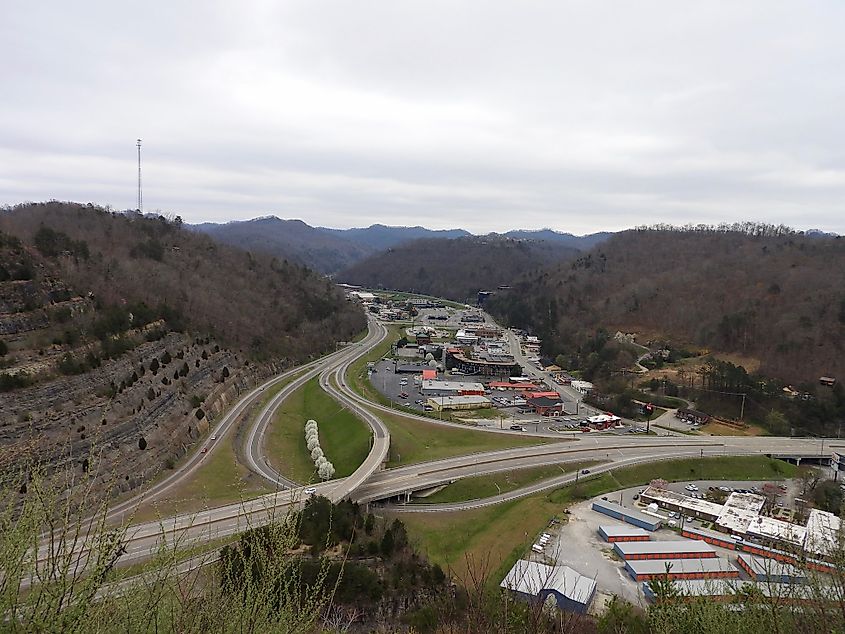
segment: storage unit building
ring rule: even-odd
[[[689,526],[685,526],[682,530],[681,535],[689,539],[698,540],[726,549],[733,550],[737,550],[737,541],[731,538],[729,534]]]
[[[598,529],[599,534],[607,543],[642,541],[650,541],[650,534],[646,530],[628,525],[600,525]]]
[[[719,558],[706,558],[702,559],[640,560],[625,561],[625,571],[636,581],[648,581],[655,578],[662,578],[666,577],[671,580],[682,579],[708,579],[727,578],[734,579],[739,577],[739,570],[726,560]]]
[[[629,524],[651,531],[659,530],[661,523],[659,518],[647,515],[635,509],[627,508],[613,502],[596,500],[592,504],[592,510],[593,510]]]
[[[634,560],[651,560],[658,559],[662,560],[675,559],[697,559],[714,558],[718,555],[711,545],[703,541],[691,540],[674,540],[670,541],[624,542],[614,543],[614,552],[627,561]]]
[[[747,554],[738,554],[737,563],[754,581],[763,582],[771,582],[784,584],[793,583],[803,583],[806,578],[805,573],[790,564],[784,563],[774,560]]]

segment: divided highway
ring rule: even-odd
[[[373,445],[367,458],[351,476],[315,485],[317,493],[335,501],[348,497],[364,503],[406,495],[411,491],[439,485],[459,478],[518,468],[557,464],[587,459],[604,461],[592,470],[597,473],[627,465],[690,456],[785,454],[820,455],[819,439],[715,437],[647,437],[626,438],[594,435],[572,441],[473,454],[385,470],[381,469],[389,450],[389,431],[377,415],[380,410],[411,419],[421,419],[430,424],[436,420],[398,412],[368,401],[350,389],[344,378],[349,366],[386,337],[385,327],[371,319],[366,339],[325,358],[283,374],[249,393],[218,425],[215,432],[219,438],[227,432],[237,418],[266,388],[299,372],[306,372],[280,391],[264,408],[248,432],[245,452],[251,468],[274,484],[289,487],[293,485],[268,465],[262,454],[262,438],[275,410],[285,397],[315,375],[320,375],[320,384],[332,397],[366,421],[373,431]],[[252,500],[129,527],[125,538],[126,550],[121,565],[150,557],[164,544],[184,546],[225,537],[279,518],[303,503],[303,488],[294,486]],[[463,509],[492,504],[563,485],[573,480],[575,475],[562,473],[560,477],[531,485],[487,500],[435,506],[414,505],[403,509],[412,512]],[[196,469],[203,457],[193,456],[179,473],[153,487],[145,496],[159,494]],[[825,439],[828,450],[845,448],[845,442]],[[458,425],[444,422],[444,426]]]

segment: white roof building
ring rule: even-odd
[[[592,600],[596,589],[596,582],[592,579],[581,574],[567,566],[553,566],[537,562],[522,560],[518,560],[500,584],[500,587],[533,597],[540,598],[551,593],[555,594],[559,606],[573,610],[580,611],[579,607],[586,608]]]
[[[746,530],[748,534],[758,537],[781,542],[795,546],[800,547],[804,544],[807,532],[805,527],[780,520],[764,516],[758,516],[749,523]]]
[[[421,389],[423,393],[440,392],[452,392],[456,393],[467,392],[484,392],[484,388],[483,384],[476,382],[438,381],[440,380],[427,379],[422,381],[422,385]]]
[[[733,492],[728,497],[716,521],[718,525],[733,533],[745,534],[750,523],[756,519],[765,504],[765,497],[759,495]]]
[[[831,513],[816,509],[810,510],[806,529],[807,533],[804,545],[805,551],[819,555],[826,555],[836,551],[839,540],[841,522],[839,517]]]

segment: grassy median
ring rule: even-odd
[[[508,471],[463,478],[426,497],[414,498],[412,503],[429,504],[434,504],[458,502],[481,499],[508,492],[548,479],[570,473],[597,464],[601,461],[586,460]]]
[[[714,458],[672,460],[627,467],[593,477],[579,483],[494,506],[474,510],[442,513],[398,514],[407,527],[411,538],[430,560],[452,570],[453,574],[463,578],[469,570],[487,570],[489,587],[495,587],[553,517],[566,518],[560,513],[570,504],[619,489],[646,484],[653,479],[680,480],[722,479],[729,480],[774,480],[794,477],[797,468],[787,463],[763,457],[718,457]]]
[[[562,441],[554,438],[542,438],[496,433],[469,428],[465,429],[417,420],[373,410],[374,414],[381,418],[389,429],[391,438],[388,465],[390,467],[446,458],[474,453],[534,445],[539,445]]]
[[[353,473],[364,460],[369,452],[371,435],[368,425],[338,403],[320,388],[317,376],[289,396],[277,411],[265,437],[266,454],[271,465],[286,477],[301,483],[312,482],[316,477],[314,465],[305,443],[304,426],[308,419],[316,420],[319,427],[320,444],[327,458],[334,464],[336,471],[335,477],[345,477]]]

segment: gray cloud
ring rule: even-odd
[[[834,0],[802,3],[762,1],[740,3],[648,2],[269,2],[79,3],[17,3],[4,7],[0,28],[0,72],[5,90],[0,105],[0,203],[57,198],[133,208],[135,199],[135,137],[144,138],[145,207],[178,213],[190,221],[238,219],[270,213],[343,228],[378,222],[489,230],[546,226],[579,233],[651,222],[711,222],[752,219],[845,232],[845,125],[841,113],[845,97],[844,5]]]

